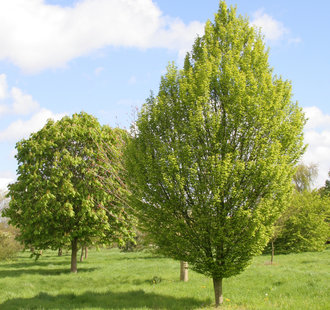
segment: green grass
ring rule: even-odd
[[[90,251],[88,260],[78,264],[78,274],[70,274],[70,256],[57,257],[55,252],[47,251],[37,262],[29,258],[29,253],[23,253],[14,261],[0,263],[0,309],[126,309],[212,309],[213,303],[213,294],[212,281],[205,277],[192,271],[189,272],[189,282],[185,283],[179,281],[179,263],[169,259],[153,256],[147,253],[123,253],[115,250]],[[321,253],[309,253],[285,255],[279,255],[275,257],[275,265],[268,265],[269,256],[261,256],[254,259],[252,265],[240,275],[224,280],[224,302],[223,309],[295,309],[299,310],[330,309],[329,273],[330,249]],[[161,282],[156,284],[152,281],[154,277],[161,278]]]

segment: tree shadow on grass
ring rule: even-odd
[[[2,266],[5,266],[7,268],[21,268],[34,267],[38,267],[54,265],[70,265],[69,259],[68,261],[56,261],[58,262],[50,261],[43,261],[39,260],[35,261],[32,257],[29,262],[23,261],[25,262],[19,262],[7,263]]]
[[[157,309],[182,310],[185,309],[195,309],[210,305],[211,301],[209,299],[205,300],[199,300],[194,298],[186,297],[178,298],[171,296],[162,295],[154,293],[146,293],[142,290],[136,290],[138,291],[120,292],[113,292],[109,291],[104,293],[97,293],[88,291],[80,295],[70,294],[50,295],[47,293],[43,293],[31,298],[18,298],[10,299],[1,304],[0,305],[0,309],[5,310],[28,309],[76,309],[89,308],[112,309],[136,309],[140,308]]]
[[[29,268],[19,269],[12,269],[0,270],[0,278],[5,277],[18,277],[22,275],[36,275],[47,276],[65,274],[69,274],[71,273],[69,264],[67,268],[42,269],[33,269]],[[82,273],[91,272],[95,271],[98,268],[85,268],[87,267],[78,269],[78,273]]]
[[[153,259],[157,260],[162,259],[167,259],[166,257],[158,255],[153,255],[149,254],[151,255],[140,256],[130,257],[126,256],[128,257],[123,256],[121,259],[130,260],[136,260],[140,259],[145,260]]]
[[[133,261],[140,260],[153,260],[168,259],[163,256],[154,256],[150,255],[140,256],[130,256],[131,252],[127,252],[129,253],[120,253],[123,255],[113,258],[113,257],[110,259],[115,260],[121,260],[119,261],[128,260],[135,260]]]

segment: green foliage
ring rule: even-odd
[[[27,247],[33,246],[37,249],[58,248],[67,245],[80,243],[86,246],[95,243],[114,242],[121,242],[124,236],[129,235],[129,222],[128,217],[118,197],[125,195],[119,180],[113,178],[109,170],[109,165],[115,172],[120,166],[119,149],[123,147],[122,132],[118,129],[113,130],[107,126],[101,126],[97,120],[92,116],[82,112],[71,117],[65,117],[57,122],[50,120],[41,130],[31,135],[29,139],[23,140],[16,144],[18,165],[18,176],[17,181],[9,186],[9,193],[11,200],[8,208],[4,211],[4,215],[10,218],[10,223],[16,226],[20,231],[18,238]],[[103,185],[105,181],[111,185],[105,191]],[[111,152],[104,148],[105,144],[111,147]],[[112,160],[105,165],[105,157]]]
[[[264,252],[270,252],[273,246],[276,253],[285,253],[311,251],[319,251],[324,250],[326,243],[330,236],[329,222],[330,208],[330,199],[324,193],[322,189],[318,191],[311,191],[314,180],[318,173],[316,164],[311,164],[308,166],[300,163],[296,168],[296,172],[293,178],[295,189],[291,200],[287,208],[275,223],[272,236],[269,243]]]
[[[135,229],[134,236],[133,240],[128,240],[124,245],[120,246],[119,247],[122,252],[133,252],[147,250],[151,250],[151,248],[149,244],[148,243],[148,239],[145,233],[142,232],[137,229]]]
[[[15,236],[18,234],[17,230],[13,227],[4,222],[0,223],[0,260],[10,259],[14,258],[17,254],[22,248],[20,244],[15,240]]]
[[[289,206],[281,217],[281,228],[275,241],[275,245],[276,253],[289,253],[294,252],[317,251],[324,250],[329,236],[330,230],[329,223],[325,220],[329,217],[330,207],[330,199],[327,197],[321,197],[317,191],[310,192],[306,190],[302,192],[295,192]]]
[[[6,218],[1,217],[1,212],[7,208],[9,204],[9,198],[6,198],[6,191],[0,191],[0,260],[11,259],[15,257],[18,252],[22,248],[19,243],[15,240],[15,236],[16,236],[18,232],[15,228],[8,224]]]
[[[214,23],[206,22],[205,35],[196,40],[191,54],[187,55],[183,70],[179,71],[174,65],[169,65],[166,75],[162,77],[158,95],[150,97],[144,105],[136,123],[137,129],[127,151],[127,166],[133,193],[132,199],[144,230],[150,233],[160,252],[175,259],[187,261],[194,270],[216,279],[228,278],[243,271],[254,255],[260,253],[269,240],[272,225],[282,210],[291,192],[294,167],[303,152],[303,128],[305,121],[301,108],[291,101],[292,94],[290,82],[274,76],[268,62],[268,56],[260,34],[251,27],[246,19],[236,16],[235,8],[228,9],[222,0]]]
[[[5,196],[7,196],[7,192],[2,190],[0,190],[0,223],[4,222],[8,222],[6,221],[8,220],[2,217],[2,211],[7,208],[8,208],[9,202],[10,199]]]
[[[326,180],[325,183],[324,188],[323,186],[320,190],[320,192],[322,196],[326,196],[330,198],[330,180]],[[330,178],[330,172],[329,170],[328,175]]]

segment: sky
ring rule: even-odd
[[[151,91],[157,92],[161,75],[165,73],[168,63],[174,61],[181,67],[185,53],[190,50],[197,35],[202,35],[205,22],[213,18],[218,9],[219,2],[215,0],[27,0],[0,0],[0,189],[16,179],[15,143],[41,129],[49,117],[57,120],[66,115],[84,111],[97,117],[102,124],[127,128]],[[308,120],[305,130],[305,143],[309,145],[302,160],[304,164],[316,163],[320,169],[314,187],[323,186],[330,169],[330,64],[329,56],[330,44],[330,0],[300,1],[228,0],[227,5],[237,5],[237,12],[248,18],[252,25],[261,29],[269,50],[269,61],[276,74],[292,81],[293,99],[303,108]]]

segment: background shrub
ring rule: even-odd
[[[18,231],[13,227],[4,222],[0,223],[0,260],[9,259],[15,257],[18,252],[22,249],[22,247],[19,242],[18,243],[15,239],[16,234],[17,235]]]

